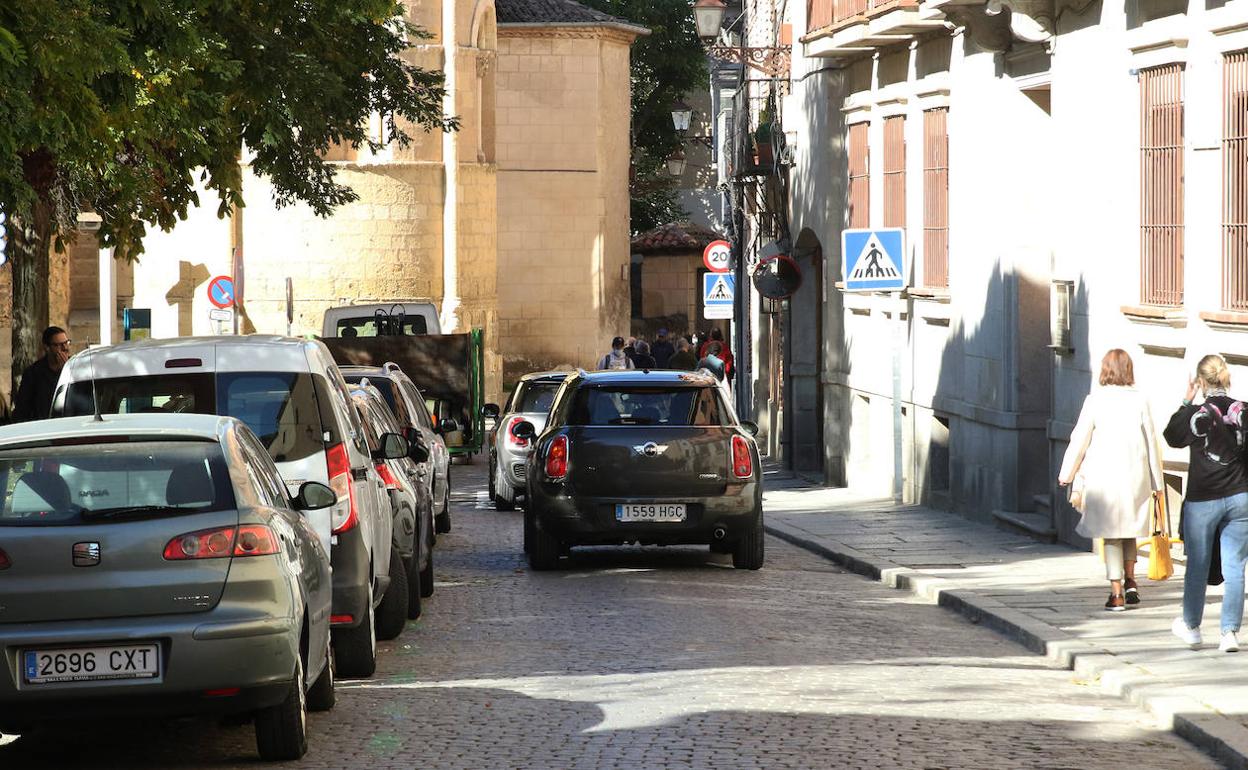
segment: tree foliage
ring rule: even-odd
[[[451,130],[456,123],[442,115],[442,75],[406,64],[402,52],[424,33],[404,21],[404,8],[395,0],[301,0],[297,2],[253,2],[249,0],[5,0],[0,3],[0,203],[13,224],[14,366],[27,363],[37,329],[18,330],[19,321],[41,327],[47,312],[28,305],[46,297],[46,262],[49,243],[70,235],[79,211],[91,208],[102,216],[101,241],[131,259],[141,252],[146,227],[172,228],[198,202],[197,184],[217,193],[220,214],[242,202],[240,160],[245,151],[253,172],[270,178],[278,205],[304,201],[322,216],[355,197],[321,157],[334,145],[372,146],[365,123],[373,112],[385,116],[392,142],[407,144],[412,129]]]
[[[631,51],[632,123],[635,170],[630,188],[633,232],[637,233],[686,216],[676,200],[675,182],[667,175],[663,165],[668,157],[682,147],[682,140],[672,125],[671,106],[693,91],[707,88],[706,55],[697,36],[689,0],[580,0],[583,4],[648,28],[652,33],[636,41]]]

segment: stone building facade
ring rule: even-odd
[[[244,171],[245,207],[223,220],[216,216],[216,196],[203,191],[204,204],[169,233],[150,233],[140,262],[117,269],[117,308],[151,308],[153,337],[219,333],[223,326],[209,317],[208,283],[214,275],[231,275],[237,253],[242,258],[241,330],[286,333],[286,280],[293,282],[294,334],[320,333],[323,311],[339,304],[428,300],[438,307],[444,332],[484,328],[487,397],[498,402],[506,385],[531,369],[586,365],[628,322],[628,265],[629,50],[632,41],[646,30],[565,0],[429,0],[408,4],[409,20],[431,34],[403,54],[416,65],[446,71],[446,112],[460,118],[460,131],[444,134],[412,130],[414,141],[405,148],[391,143],[378,153],[341,147],[329,153],[340,178],[360,196],[323,220],[305,206],[275,207],[268,181]],[[80,347],[99,340],[98,251],[89,233],[67,254],[54,258],[51,320],[67,327]],[[8,325],[0,318],[0,355],[8,351]],[[369,133],[384,141],[384,128],[375,116]]]

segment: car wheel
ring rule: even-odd
[[[390,583],[377,612],[377,638],[381,640],[392,640],[401,634],[406,625],[409,604],[408,585],[408,576],[403,560],[397,551],[392,548],[390,559]]]
[[[258,711],[255,721],[255,732],[259,756],[266,761],[285,761],[301,759],[307,751],[306,721],[307,703],[304,685],[304,669],[302,660],[297,657],[295,671],[285,699],[280,704]]]
[[[365,605],[365,617],[358,627],[334,629],[332,633],[338,672],[349,677],[371,677],[376,670],[376,648],[375,615],[373,605],[373,587],[370,578]]]
[[[762,516],[760,512],[756,517],[753,525],[747,533],[736,542],[732,554],[733,568],[756,570],[763,566],[764,558],[764,532]]]
[[[451,530],[451,520],[449,506],[450,485],[451,483],[449,466],[448,469],[447,478],[444,484],[442,504],[441,510],[435,518],[435,532],[439,534],[449,533]]]
[[[496,492],[496,464],[495,459],[492,454],[489,463],[488,491],[489,497],[491,501],[495,500]]]
[[[405,568],[407,579],[407,618],[413,620],[419,618],[423,612],[422,597],[425,595],[422,590],[422,576],[417,564],[418,554],[414,554],[410,563],[405,563]]]
[[[533,514],[531,510],[525,509],[523,516],[523,550],[526,555],[531,551],[532,545],[534,525],[533,522]]]
[[[432,596],[434,592],[434,572],[433,568],[434,554],[434,550],[430,546],[427,562],[424,569],[419,572],[419,579],[420,587],[419,594],[427,598]]]
[[[496,494],[494,498],[494,503],[496,511],[513,511],[515,508],[516,491],[506,480],[499,483]]]
[[[534,570],[539,571],[551,570],[556,568],[562,551],[562,545],[558,539],[541,529],[534,520],[530,533],[530,546],[528,552],[528,559],[530,567]]]
[[[335,664],[332,644],[327,644],[325,665],[321,673],[307,693],[307,709],[316,712],[332,710],[336,702],[334,665]]]

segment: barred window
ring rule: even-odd
[[[884,202],[883,219],[885,227],[904,227],[906,223],[905,165],[906,167],[905,116],[891,116],[883,120],[884,133],[883,184]]]
[[[948,108],[937,108],[924,112],[924,284],[929,287],[943,288],[948,286],[949,159],[947,126]]]
[[[1182,67],[1178,63],[1143,70],[1139,72],[1141,116],[1141,301],[1146,304],[1173,306],[1181,305],[1183,300],[1184,231],[1183,176],[1184,111],[1182,91]]]
[[[869,228],[869,168],[868,123],[863,122],[850,125],[848,134],[848,228]]]
[[[1223,305],[1226,310],[1248,311],[1248,50],[1227,54],[1224,59],[1222,156],[1223,164]]]

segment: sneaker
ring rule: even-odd
[[[1132,579],[1127,579],[1124,583],[1125,599],[1126,605],[1135,605],[1140,603],[1140,598],[1137,583]]]
[[[1230,653],[1239,651],[1239,646],[1236,632],[1232,631],[1228,631],[1222,635],[1221,641],[1219,647],[1222,652]]]
[[[1177,617],[1172,624],[1172,633],[1186,644],[1193,649],[1198,649],[1201,643],[1201,634],[1199,628],[1191,628],[1187,627],[1182,617]]]
[[[1112,612],[1121,612],[1126,610],[1124,596],[1111,593],[1105,605],[1105,609]]]

